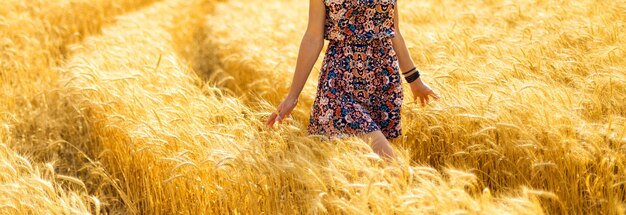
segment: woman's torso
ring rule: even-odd
[[[390,38],[395,35],[394,28],[394,15],[396,7],[396,0],[324,0],[326,7],[326,17],[324,38],[328,40],[345,41],[370,41],[376,39]]]

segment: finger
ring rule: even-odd
[[[276,121],[279,121],[281,117],[281,113],[283,108],[282,109],[282,105],[279,105],[273,114],[274,114],[277,116],[275,117]]]
[[[289,114],[288,113],[284,113],[282,117],[280,117],[280,121],[281,123],[287,119],[289,118]]]
[[[429,90],[428,95],[433,96],[433,98],[438,98],[438,96],[433,90]]]
[[[440,98],[441,97],[437,94],[433,92],[432,91],[432,95],[435,99],[439,100]]]
[[[430,98],[427,96],[425,96],[426,104],[429,104],[430,102]]]
[[[268,118],[265,124],[268,125],[269,125],[271,121],[275,118],[275,113],[272,113]]]
[[[277,120],[280,122],[278,123],[282,123],[284,119],[285,119],[287,114],[286,115],[287,111],[285,110],[281,110],[281,111],[278,115]]]
[[[268,119],[266,123],[266,126],[271,128],[275,122],[276,116],[277,118],[277,114],[276,113],[272,113],[272,114]]]
[[[420,100],[423,108],[425,105],[425,99],[422,97],[420,97]]]
[[[285,115],[285,117],[289,117],[292,113],[294,109],[292,108],[293,109],[289,109]]]

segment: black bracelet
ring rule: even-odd
[[[414,68],[413,68],[410,70],[402,73],[402,75],[405,75],[417,69],[416,68],[415,66]]]
[[[408,83],[412,83],[413,82],[420,77],[420,75],[419,71],[416,70],[416,72],[412,74],[407,77],[405,77],[405,78]]]

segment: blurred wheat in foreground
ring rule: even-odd
[[[308,3],[297,0],[189,0],[102,0],[24,1],[8,0],[0,3],[0,89],[0,214],[219,214],[232,213],[255,214],[366,214],[626,214],[626,1],[528,1],[399,1],[403,31],[412,55],[428,83],[443,94],[444,99],[422,109],[406,95],[402,113],[405,138],[394,143],[406,165],[386,168],[368,146],[355,138],[325,142],[304,135],[317,84],[318,63],[302,93],[300,104],[293,113],[293,123],[268,131],[262,123],[287,93],[295,65],[298,45],[306,27]]]

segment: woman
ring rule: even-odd
[[[429,101],[429,96],[439,100],[438,95],[426,84],[422,82],[411,58],[400,31],[397,0],[310,0],[308,26],[300,46],[295,72],[289,94],[267,121],[265,125],[271,128],[276,121],[280,123],[288,116],[297,104],[299,95],[324,45],[324,39],[329,40],[320,74],[316,95],[306,133],[326,135],[329,139],[354,135],[371,144],[372,150],[389,162],[389,158],[396,158],[389,141],[402,135],[400,113],[403,97],[401,76],[410,84],[414,100],[419,99],[424,107]]]

